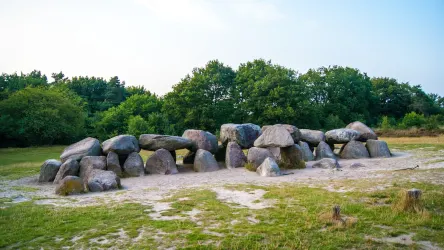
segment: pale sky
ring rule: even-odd
[[[149,90],[161,95],[167,92],[195,67],[203,67],[209,60],[218,59],[236,69],[241,64],[259,57],[304,73],[310,68],[332,65],[356,67],[370,76],[384,76],[415,84],[421,84],[426,91],[444,95],[444,0],[326,0],[322,1],[268,0],[55,0],[0,0],[0,72],[11,73],[16,71],[28,73],[34,69],[40,70],[49,77],[51,73],[62,71],[68,76],[98,76],[106,78],[117,76],[129,85],[143,85]]]

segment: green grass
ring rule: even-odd
[[[270,186],[244,185],[230,185],[225,188],[248,191],[259,189],[268,191],[263,198],[275,202],[272,207],[258,210],[234,207],[217,199],[213,191],[205,189],[189,189],[177,191],[173,196],[163,201],[171,203],[171,209],[163,212],[163,216],[178,215],[185,219],[164,221],[151,219],[148,214],[151,210],[149,206],[131,203],[98,206],[65,208],[39,205],[28,202],[10,205],[0,211],[0,248],[13,245],[19,248],[60,248],[64,246],[73,246],[77,248],[111,247],[139,249],[177,246],[186,249],[207,248],[224,249],[300,249],[379,248],[390,249],[398,246],[369,240],[367,236],[377,238],[392,237],[407,233],[417,233],[413,240],[422,241],[430,241],[444,248],[444,186],[420,183],[403,183],[389,189],[370,193],[353,192],[343,193],[334,193],[318,188],[311,188],[292,185]],[[428,215],[394,211],[391,206],[396,200],[400,190],[413,187],[412,185],[424,191],[423,199]],[[344,228],[338,228],[320,219],[320,214],[329,213],[334,204],[340,204],[342,214],[357,218],[357,224]],[[185,213],[194,209],[200,210],[193,222]],[[124,229],[126,237],[119,241],[115,234]],[[384,200],[382,202],[360,202],[363,198],[374,201]],[[260,222],[255,224],[250,222],[248,218],[254,218]],[[99,243],[93,241],[100,237],[107,239]],[[135,241],[141,231],[145,231],[139,241]],[[77,236],[83,237],[74,243],[70,241]],[[163,240],[156,240],[156,235]]]
[[[0,180],[12,180],[34,175],[38,174],[41,166],[45,160],[50,159],[59,159],[60,156],[65,146],[51,146],[49,147],[42,147],[20,148],[10,148],[0,149]]]

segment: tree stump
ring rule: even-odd
[[[412,188],[414,189],[406,190],[402,191],[400,195],[400,200],[397,205],[398,209],[398,210],[407,211],[421,212],[423,211],[423,207],[421,199],[422,193],[422,191],[418,189]]]
[[[335,205],[333,208],[332,219],[335,220],[342,220],[341,218],[340,211],[340,207],[339,205]]]

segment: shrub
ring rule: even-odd
[[[424,125],[426,121],[426,120],[423,114],[417,114],[416,112],[413,112],[406,114],[402,120],[401,124],[400,124],[402,128],[418,127],[418,128]]]
[[[327,131],[328,130],[334,129],[341,128],[345,127],[345,123],[336,115],[333,115],[331,114],[326,118],[324,127]]]
[[[145,121],[142,117],[138,115],[139,116],[131,116],[128,122],[128,134],[134,135],[137,139],[142,134],[152,133],[154,132],[150,130],[150,127],[147,121]]]

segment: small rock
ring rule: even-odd
[[[127,155],[133,152],[140,152],[139,142],[138,141],[134,136],[130,135],[121,135],[114,137],[107,140],[102,143],[103,152],[106,156],[110,151],[112,151],[118,154]]]
[[[335,129],[329,131],[325,133],[326,141],[329,144],[342,144],[347,143],[353,140],[357,140],[361,135],[358,131],[351,129]]]
[[[119,161],[119,157],[115,152],[111,151],[110,151],[107,156],[106,159],[107,170],[112,171],[118,176],[121,177],[122,175],[122,169]]]
[[[368,158],[370,157],[368,152],[366,148],[361,142],[357,141],[350,141],[342,147],[340,152],[339,154],[342,159],[353,159]]]
[[[301,140],[308,143],[310,147],[316,147],[321,141],[325,141],[325,135],[322,131],[305,129],[300,129],[301,135]]]
[[[271,157],[271,158],[275,159],[274,155],[268,149],[264,148],[261,148],[253,147],[248,150],[247,158],[247,162],[252,164],[255,170],[256,169],[263,163],[263,162],[267,157]]]
[[[377,140],[378,138],[376,134],[373,130],[363,123],[358,121],[350,123],[345,127],[348,129],[352,129],[357,131],[362,135],[357,139],[360,141],[366,141],[369,139]]]
[[[391,157],[391,153],[387,144],[385,141],[375,140],[369,139],[368,141],[367,139],[366,147],[369,153],[370,157],[375,158]]]
[[[322,159],[323,158],[329,158],[336,159],[336,157],[330,147],[326,142],[323,141],[322,140],[316,148],[316,155],[315,159],[318,160]]]
[[[152,151],[155,151],[159,149],[165,149],[169,151],[174,151],[180,149],[189,148],[193,146],[193,142],[189,139],[177,136],[164,135],[150,134],[142,134],[139,138],[139,144],[141,148]]]
[[[313,161],[314,159],[313,151],[312,151],[307,143],[303,141],[299,141],[298,145],[299,145],[302,151],[302,153],[304,161]]]
[[[40,170],[39,182],[53,182],[62,164],[60,161],[53,159],[48,159],[50,160],[46,160],[41,167]]]
[[[58,182],[58,185],[56,186],[55,193],[59,195],[67,195],[78,194],[84,192],[84,188],[83,181],[80,177],[68,175]]]
[[[190,150],[195,152],[199,149],[202,149],[208,151],[212,153],[216,153],[218,149],[218,142],[216,136],[215,136],[209,132],[201,130],[188,129],[183,133],[182,137],[188,139],[193,142],[193,144]]]
[[[256,171],[260,176],[267,177],[274,177],[282,175],[278,165],[274,159],[270,157],[267,157],[263,162],[256,170]]]
[[[64,162],[60,167],[54,180],[54,184],[57,184],[63,179],[67,176],[78,176],[80,167],[78,161],[72,158],[70,158]]]
[[[313,168],[333,169],[338,169],[341,167],[336,159],[328,158],[323,158],[323,159],[313,162],[312,167]]]
[[[245,163],[247,162],[247,158],[243,152],[240,146],[235,142],[229,142],[227,145],[225,162],[227,167],[227,168],[231,169],[232,168],[244,167]]]
[[[358,168],[365,167],[367,166],[361,163],[352,163],[350,166],[350,168]]]
[[[256,147],[263,147],[261,148],[270,147],[287,147],[293,145],[294,145],[294,141],[292,137],[288,131],[284,127],[279,125],[274,125],[276,126],[272,126],[267,129],[258,137],[254,143],[255,148]]]
[[[145,172],[149,174],[162,174],[166,175],[171,174],[177,174],[178,172],[174,159],[168,150],[162,149],[157,149],[147,160],[145,166]]]
[[[124,173],[128,176],[135,177],[143,176],[144,174],[144,166],[142,157],[136,152],[134,152],[130,154],[129,155],[125,162],[123,166]]]
[[[89,137],[84,139],[65,148],[63,152],[60,157],[61,161],[64,162],[68,159],[71,158],[77,161],[79,161],[85,156],[100,156],[102,151],[99,140]]]
[[[257,125],[248,123],[246,124],[222,124],[220,132],[220,139],[223,145],[227,145],[229,141],[235,142],[242,148],[249,148],[253,147],[254,142],[261,134],[261,128]]]
[[[208,151],[202,149],[198,149],[196,153],[194,163],[194,170],[197,172],[209,172],[219,170],[219,166],[213,155]]]

